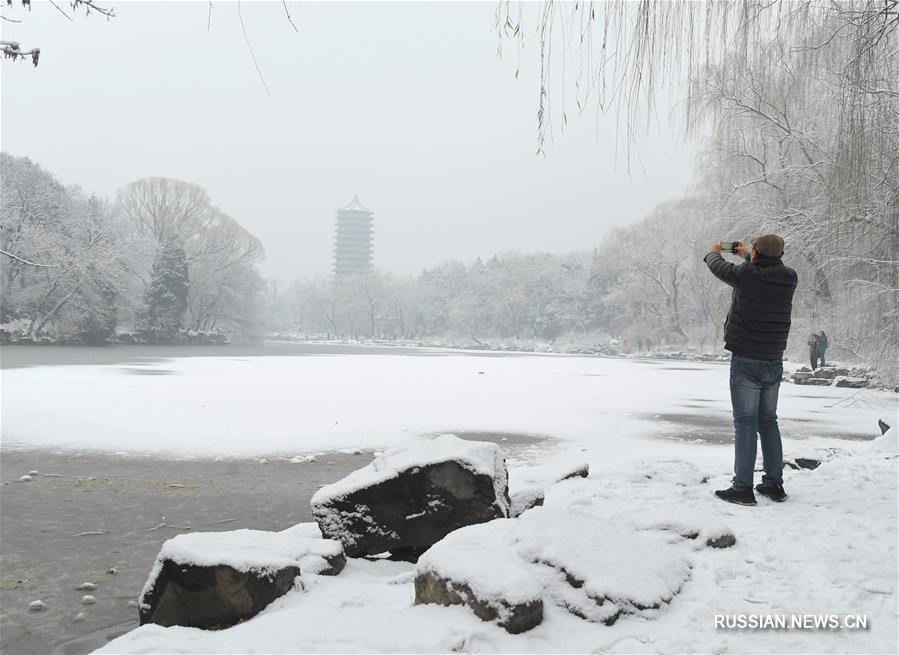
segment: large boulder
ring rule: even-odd
[[[367,466],[352,473],[338,482],[321,488],[311,499],[312,511],[324,537],[342,542],[346,554],[351,557],[379,554],[387,551],[412,559],[455,529],[509,516],[509,502],[506,463],[497,444],[463,440],[453,435],[443,435],[387,451]]]
[[[419,559],[416,569],[416,603],[466,604],[483,620],[495,621],[510,632],[529,629],[540,622],[543,603],[550,602],[583,619],[610,625],[623,615],[634,614],[649,619],[673,599],[690,577],[692,568],[680,549],[618,522],[611,522],[571,508],[572,507],[536,507],[517,519],[499,520],[453,532],[430,549]]]
[[[415,604],[466,605],[483,621],[493,621],[513,635],[538,626],[543,620],[543,587],[529,566],[519,558],[513,544],[506,539],[517,523],[511,519],[500,519],[487,523],[468,527],[450,534],[420,558],[416,566]]]
[[[296,578],[303,572],[332,575],[340,572],[346,562],[340,544],[334,541],[299,536],[298,531],[268,532],[252,530],[238,530],[230,532],[182,534],[166,541],[161,548],[138,603],[141,624],[153,623],[168,627],[174,625],[210,629],[226,628],[253,617],[273,601],[294,588]]]

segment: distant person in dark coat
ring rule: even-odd
[[[817,369],[819,365],[819,361],[821,358],[820,346],[819,341],[819,336],[813,333],[812,333],[808,340],[810,361],[811,367],[813,371]]]
[[[778,502],[786,499],[782,477],[783,463],[782,444],[776,414],[780,382],[783,374],[783,357],[791,324],[792,301],[797,282],[797,272],[783,264],[784,241],[778,236],[771,234],[752,239],[750,252],[746,244],[738,244],[736,254],[749,260],[739,265],[726,262],[721,255],[721,243],[714,244],[704,259],[711,272],[720,280],[733,287],[732,301],[725,325],[725,349],[731,351],[730,388],[735,430],[735,460],[732,487],[714,492],[718,497],[728,502],[745,505],[757,504],[752,488],[757,448],[757,437],[761,439],[764,469],[761,483],[755,488],[758,492]]]
[[[824,331],[822,330],[818,338],[818,350],[820,358],[820,366],[822,367],[826,366],[825,356],[829,343],[828,339]]]

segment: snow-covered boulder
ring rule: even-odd
[[[345,559],[340,544],[334,541],[302,536],[303,532],[292,529],[282,532],[268,532],[244,529],[230,532],[185,534],[176,536],[163,544],[139,600],[140,624],[153,623],[165,626],[183,626],[210,629],[225,628],[255,616],[270,603],[294,588],[295,578],[302,572],[335,575],[344,567]]]
[[[338,482],[321,488],[311,499],[312,511],[324,537],[341,541],[347,555],[353,557],[389,552],[413,558],[457,528],[508,516],[510,504],[505,460],[499,447],[493,443],[462,440],[453,435],[442,435],[386,451],[367,466],[352,473]]]
[[[509,516],[514,518],[521,515],[524,511],[543,504],[546,490],[561,481],[577,478],[587,478],[589,474],[589,464],[585,460],[582,453],[564,453],[542,461],[536,466],[512,469],[509,473],[510,499],[511,499]]]
[[[483,525],[460,529],[437,543],[421,557],[417,565],[416,602],[454,602],[468,605],[484,620],[494,620],[507,629],[513,617],[527,617],[524,621],[514,622],[515,630],[535,626],[537,601],[551,602],[584,619],[611,625],[622,615],[637,614],[648,618],[671,601],[690,577],[691,567],[680,550],[623,524],[611,522],[571,508],[538,507],[516,519],[493,521]],[[485,606],[493,609],[492,614],[478,609]]]
[[[859,378],[840,375],[834,378],[834,386],[844,388],[851,388],[856,389],[868,387],[868,382],[867,378]]]
[[[442,605],[465,604],[483,621],[496,621],[498,625],[514,635],[538,626],[543,620],[543,588],[528,565],[518,557],[513,539],[508,539],[518,523],[511,519],[498,519],[488,523],[467,527],[450,534],[429,550],[417,561],[415,583],[415,604],[433,603]]]

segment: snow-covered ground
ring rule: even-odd
[[[730,434],[727,365],[555,356],[433,356],[374,355],[231,359],[177,359],[148,365],[57,367],[5,370],[2,377],[3,444],[192,456],[287,456],[340,448],[385,448],[434,432],[483,432],[545,435],[558,440],[520,455],[511,464],[510,482],[536,478],[548,452],[577,452],[591,463],[590,478],[564,481],[547,493],[546,507],[574,507],[597,518],[640,529],[671,522],[713,529],[726,524],[738,539],[728,550],[696,549],[694,543],[673,544],[692,565],[691,576],[678,595],[651,620],[627,615],[611,626],[586,622],[549,603],[542,626],[515,636],[476,618],[467,608],[413,604],[414,565],[400,562],[352,560],[338,577],[303,576],[303,591],[290,592],[249,622],[218,632],[145,626],[110,643],[102,653],[197,652],[807,652],[897,652],[897,461],[895,447],[840,437],[878,434],[877,418],[896,424],[896,394],[783,384],[779,411],[787,456],[839,451],[815,470],[784,471],[788,502],[774,505],[762,497],[753,509],[717,501],[711,491],[728,485],[733,455]],[[802,614],[866,615],[867,630],[724,630],[715,626],[715,615],[797,615]]]
[[[422,653],[445,652],[605,652],[896,653],[896,458],[887,461],[866,442],[843,460],[824,463],[815,471],[786,471],[789,500],[781,505],[763,501],[752,509],[715,501],[710,490],[727,483],[727,475],[717,475],[705,484],[699,484],[701,470],[682,460],[654,461],[638,470],[607,470],[562,483],[547,496],[546,506],[573,507],[624,525],[664,524],[674,519],[699,525],[725,522],[737,535],[737,544],[727,549],[696,549],[693,544],[674,545],[692,564],[691,576],[677,596],[653,618],[623,617],[610,627],[582,620],[551,604],[546,604],[543,624],[521,635],[511,635],[495,625],[482,622],[465,606],[413,605],[414,565],[402,562],[352,560],[338,577],[302,576],[304,590],[288,593],[252,620],[220,632],[146,625],[111,642],[98,653],[192,653],[225,652],[255,653],[360,652]],[[846,615],[866,617],[867,630],[727,630],[716,627],[716,615],[753,617],[836,616],[842,622]]]

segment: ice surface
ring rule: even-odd
[[[726,364],[679,363],[676,370],[657,362],[584,357],[529,356],[477,357],[457,354],[443,357],[378,355],[303,357],[261,357],[239,362],[217,357],[177,358],[147,365],[149,369],[166,369],[170,375],[124,375],[120,366],[44,366],[4,370],[0,381],[3,443],[47,447],[217,457],[278,455],[287,456],[347,448],[379,449],[408,442],[422,434],[461,431],[543,434],[589,447],[588,460],[602,446],[602,459],[591,464],[622,462],[647,454],[647,445],[635,439],[674,430],[653,415],[722,416],[723,431],[729,433],[730,405]],[[853,390],[783,384],[778,412],[784,437],[818,438],[865,431],[876,437],[876,420],[883,415],[896,415],[896,394],[863,389],[852,404],[843,402]],[[46,412],[46,398],[53,398],[53,412]],[[653,456],[664,446],[654,445]]]

